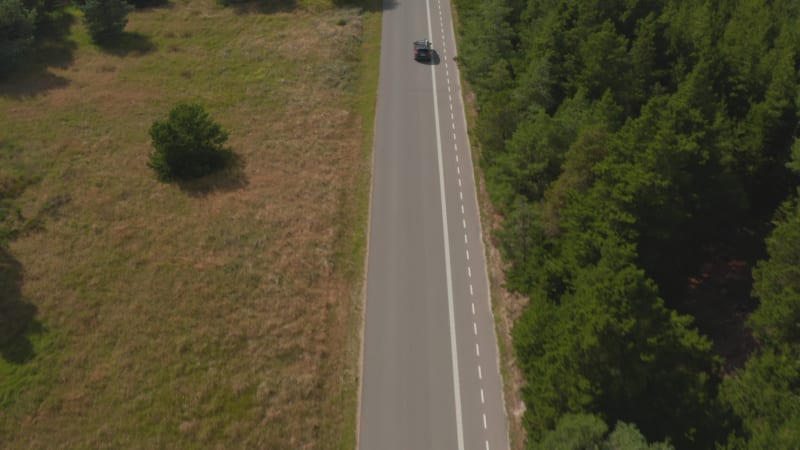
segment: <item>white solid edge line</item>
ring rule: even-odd
[[[437,153],[440,194],[442,213],[442,220],[444,244],[449,317],[454,393],[458,450],[464,450],[464,444],[459,377],[458,373],[459,367],[458,363],[454,311],[454,306],[450,255],[446,208],[446,203],[441,142],[440,124],[438,108],[438,100],[434,65],[431,65],[431,72],[433,92],[433,103],[435,120]],[[429,36],[433,35],[432,31],[430,13],[430,0],[426,0],[426,8]]]

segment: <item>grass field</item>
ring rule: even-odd
[[[258,448],[285,449],[352,448],[354,444],[362,275],[368,202],[370,151],[380,39],[380,12],[338,6],[327,0],[287,3],[282,8],[223,8],[211,0],[176,0],[165,7],[132,12],[123,40],[102,49],[91,43],[76,10],[65,17],[62,31],[40,45],[30,66],[0,83],[0,186],[18,195],[13,204],[20,209],[6,219],[19,233],[0,253],[0,448]],[[191,183],[159,184],[146,164],[150,146],[148,128],[179,101],[198,101],[230,134],[229,144],[242,162],[237,169]]]

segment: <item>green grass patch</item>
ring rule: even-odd
[[[56,370],[59,353],[63,349],[65,337],[60,333],[32,319],[17,335],[4,337],[4,341],[0,343],[0,411],[10,411],[18,403],[26,406],[21,412],[29,414],[36,412],[32,406],[42,403],[56,380]],[[3,421],[1,431],[10,432],[11,422]]]
[[[353,304],[346,322],[351,324],[348,331],[347,352],[348,368],[343,377],[345,385],[341,400],[345,431],[341,436],[337,449],[352,449],[356,447],[357,439],[358,404],[361,373],[359,363],[361,346],[362,308],[365,254],[368,235],[372,157],[374,145],[374,123],[379,75],[381,33],[381,14],[374,12],[364,14],[363,32],[359,55],[358,89],[356,93],[355,106],[362,125],[363,135],[361,145],[360,170],[355,172],[355,190],[342,203],[345,216],[340,227],[343,252],[336,257],[351,283]],[[368,0],[374,8],[379,8],[380,0]]]

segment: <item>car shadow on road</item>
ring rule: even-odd
[[[440,63],[440,57],[437,51],[435,50],[431,50],[432,55],[430,59],[428,60],[418,60],[419,63],[427,65],[439,65]]]

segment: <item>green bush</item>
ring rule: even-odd
[[[127,24],[127,15],[133,10],[133,6],[124,0],[86,0],[81,8],[84,14],[84,22],[92,38],[96,42],[102,42],[120,35]]]
[[[0,73],[5,72],[13,68],[22,53],[31,46],[34,40],[34,34],[36,18],[36,11],[26,9],[20,0],[0,0]]]
[[[233,153],[223,145],[228,140],[228,133],[212,120],[201,105],[181,103],[172,108],[167,121],[155,121],[149,130],[154,150],[150,155],[148,166],[154,169],[158,178],[163,181],[178,179],[190,179],[204,176],[225,167],[231,159]]]

